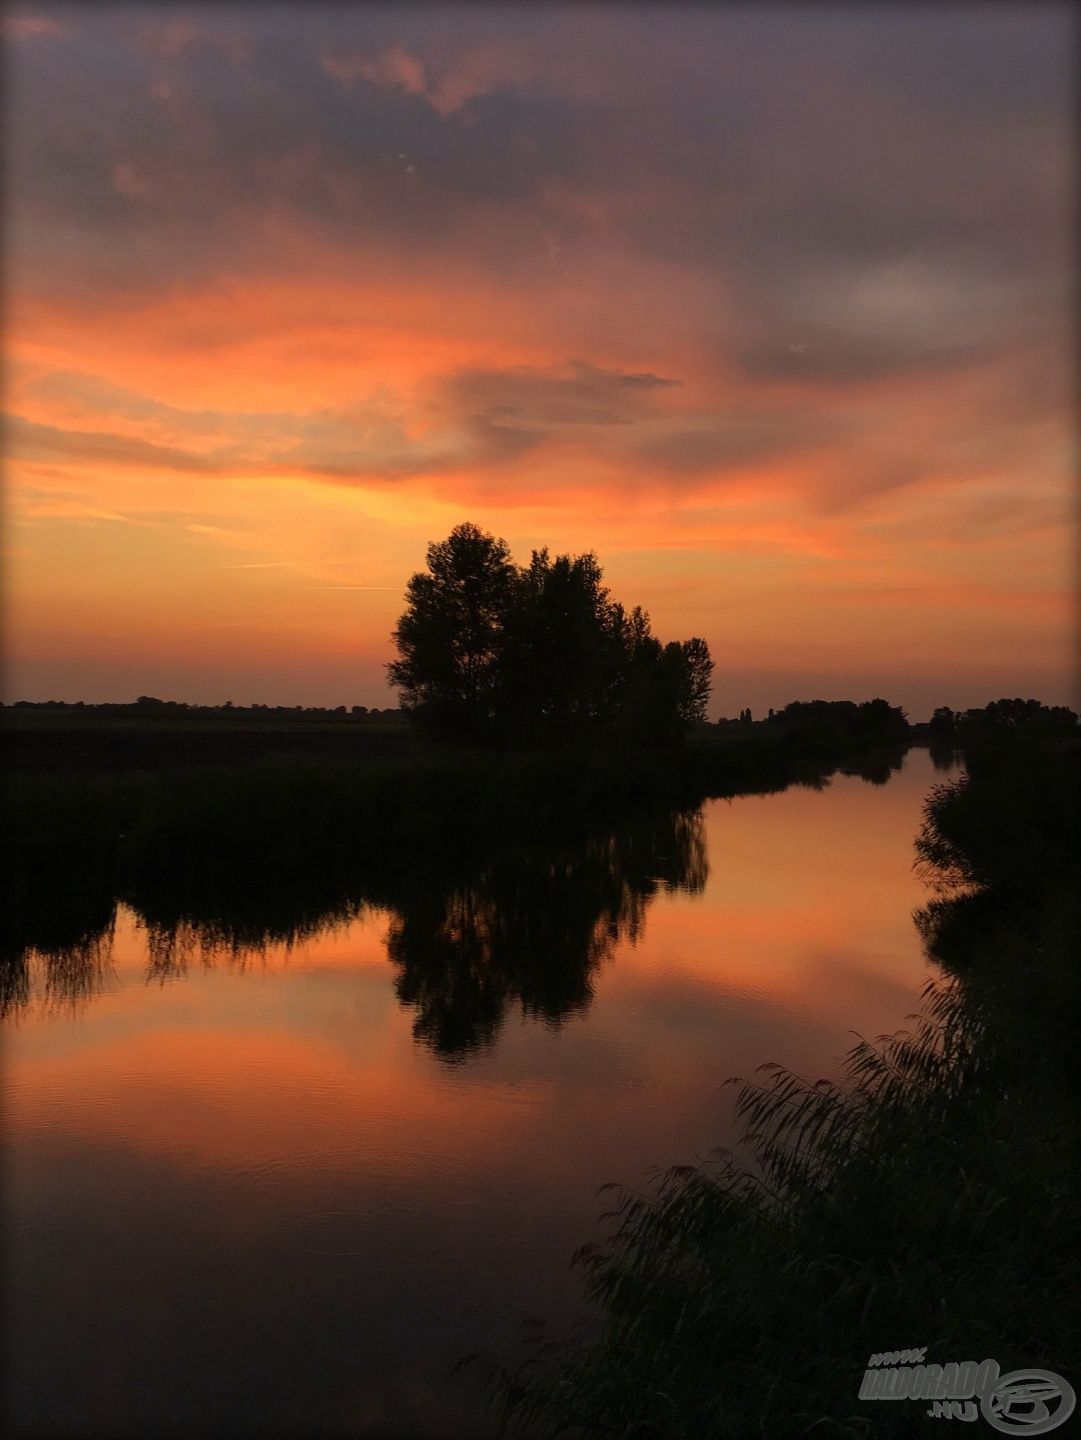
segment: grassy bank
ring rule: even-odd
[[[96,708],[5,707],[0,716],[0,732],[8,769],[21,775],[53,775],[76,778],[221,764],[235,765],[275,757],[338,763],[409,757],[417,749],[413,732],[398,712],[360,718],[331,715],[314,718],[291,714],[259,716],[240,710],[140,715],[134,707]]]
[[[1069,1375],[1079,1323],[1078,1194],[1067,1138],[1075,1113],[1078,1002],[1077,951],[1081,865],[1077,833],[1078,753],[1035,750],[975,762],[972,777],[932,793],[919,846],[921,861],[946,887],[920,919],[930,953],[951,967],[928,986],[915,1029],[852,1049],[845,1085],[812,1084],[773,1065],[740,1087],[736,1104],[747,1125],[744,1155],[671,1170],[648,1192],[615,1190],[616,1234],[578,1254],[587,1291],[600,1310],[597,1334],[585,1343],[546,1338],[523,1365],[488,1364],[494,1406],[512,1428],[559,1436],[732,1437],[910,1435],[922,1424],[923,1404],[860,1402],[860,1381],[871,1353],[926,1346],[928,1362],[997,1359],[1003,1371],[1034,1365]]]

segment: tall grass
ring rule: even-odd
[[[523,1363],[483,1361],[494,1410],[512,1429],[553,1436],[745,1437],[911,1435],[922,1419],[914,1402],[886,1406],[856,1398],[867,1358],[876,1351],[926,1346],[933,1361],[997,1359],[1004,1370],[1034,1365],[1067,1373],[1079,1322],[1078,1196],[1068,1143],[1077,1075],[1079,868],[1076,846],[1046,844],[1060,829],[1062,788],[1076,782],[1076,763],[1043,758],[1039,764],[999,770],[933,794],[918,851],[949,886],[921,923],[932,948],[976,875],[999,874],[1009,897],[979,929],[961,972],[930,981],[913,1028],[852,1047],[842,1085],[809,1081],[771,1063],[739,1088],[735,1107],[745,1123],[741,1156],[719,1151],[708,1163],[669,1168],[643,1191],[614,1187],[608,1239],[582,1248],[575,1257],[598,1315],[595,1333],[587,1340],[533,1336]],[[1010,866],[1029,844],[1038,857],[1018,884]]]

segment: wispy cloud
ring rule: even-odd
[[[69,27],[46,15],[31,13],[11,14],[0,17],[0,35],[15,40],[29,40],[59,36],[69,33]]]
[[[523,50],[504,41],[491,40],[463,50],[451,57],[441,56],[430,62],[398,42],[375,54],[359,52],[324,57],[321,62],[324,70],[348,89],[362,80],[378,88],[422,99],[443,119],[458,115],[473,101],[501,90],[521,87],[531,76],[532,68]]]

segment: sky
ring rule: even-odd
[[[142,693],[202,703],[395,704],[384,675],[406,583],[433,542],[467,519],[505,538],[521,564],[533,548],[598,553],[614,598],[646,607],[662,640],[704,636],[716,662],[713,716],[810,699],[885,697],[917,718],[1011,694],[1076,705],[1075,22],[1058,4],[758,5],[165,5],[10,6],[4,20],[5,699],[129,700]]]

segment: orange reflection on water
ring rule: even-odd
[[[922,751],[909,756],[905,774],[880,787],[849,777],[835,777],[826,796],[797,786],[775,796],[747,797],[712,804],[705,818],[711,874],[705,893],[683,904],[657,907],[649,916],[650,945],[629,955],[623,968],[656,970],[658,953],[668,975],[688,976],[717,989],[762,995],[804,1014],[828,1014],[844,1004],[845,971],[850,971],[852,999],[872,977],[908,988],[916,984],[924,968],[911,914],[927,895],[912,869],[914,840],[930,770]]]
[[[9,1040],[9,1121],[14,1131],[67,1132],[231,1168],[295,1163],[317,1155],[320,1169],[356,1166],[366,1147],[384,1168],[420,1168],[425,1138],[468,1127],[468,1149],[492,1163],[510,1128],[529,1144],[538,1110],[562,1114],[560,1097],[576,1091],[583,1114],[602,1093],[663,1087],[665,1075],[686,1083],[688,1055],[711,1072],[695,1074],[693,1088],[715,1081],[725,1065],[767,1059],[834,1065],[850,1027],[871,1033],[897,1026],[913,1007],[925,971],[910,914],[924,893],[912,870],[912,842],[931,772],[924,752],[912,752],[903,774],[882,787],[838,776],[825,794],[795,787],[777,795],[711,803],[704,818],[711,875],[703,893],[659,895],[649,908],[638,944],[623,940],[595,974],[592,1005],[567,1017],[559,1031],[509,1011],[491,1054],[479,1053],[453,1069],[433,1060],[411,1037],[411,1010],[394,997],[385,951],[388,917],[377,911],[298,943],[239,953],[190,946],[185,965],[169,978],[148,978],[146,931],[128,909],[119,910],[106,989],[74,1013],[45,1008],[23,1018]],[[775,1056],[763,1049],[778,1025],[802,1053]],[[598,1056],[605,1055],[606,1083],[598,1086]],[[822,1054],[822,1033],[834,1036],[833,1052]]]
[[[933,777],[926,752],[910,752],[904,771],[880,787],[839,776],[823,794],[799,789],[707,805],[703,831],[710,870],[702,890],[698,828],[657,822],[551,863],[493,863],[470,882],[405,892],[409,915],[362,907],[356,919],[297,941],[235,951],[181,933],[162,949],[132,911],[121,906],[94,994],[39,1000],[15,1015],[7,1036],[8,1208],[20,1255],[14,1291],[24,1374],[58,1375],[107,1429],[122,1399],[135,1426],[143,1375],[158,1375],[157,1404],[213,1413],[221,1375],[256,1415],[295,1403],[328,1427],[409,1423],[418,1434],[485,1433],[479,1400],[445,1377],[461,1354],[494,1345],[529,1313],[570,1320],[581,1308],[579,1281],[566,1265],[574,1247],[594,1235],[603,1181],[640,1182],[647,1167],[690,1161],[739,1138],[724,1080],[775,1059],[808,1076],[834,1072],[855,1028],[870,1036],[904,1023],[926,974],[910,912],[924,896],[910,865],[922,799]],[[456,1051],[437,1050],[441,1009],[484,1002],[494,970],[552,966],[554,988],[531,989],[528,972],[495,985],[496,1022]],[[228,1357],[203,1355],[196,1313],[229,1335]],[[114,1321],[107,1354],[86,1346],[85,1315]],[[558,1022],[523,1011],[568,996]],[[446,923],[471,910],[484,921],[478,932]],[[58,1236],[81,1265],[56,1265]],[[535,909],[563,897],[564,920]],[[651,900],[640,891],[650,872],[661,877]]]

